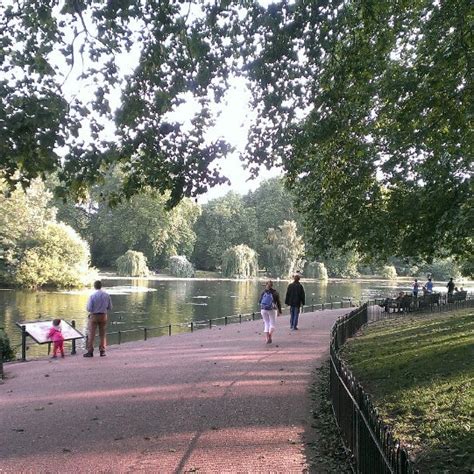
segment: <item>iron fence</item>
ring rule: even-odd
[[[368,395],[339,356],[339,350],[345,343],[352,336],[364,325],[382,319],[401,317],[411,312],[399,313],[384,313],[373,309],[384,300],[372,300],[338,319],[331,330],[330,349],[330,396],[336,421],[342,433],[343,441],[352,454],[355,470],[359,473],[380,473],[409,474],[418,472],[409,458],[407,452],[394,437],[390,429],[379,416]],[[463,301],[421,308],[417,308],[416,312],[443,312],[474,307],[474,297]]]

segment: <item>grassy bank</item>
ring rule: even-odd
[[[343,356],[368,393],[370,393],[383,419],[391,425],[395,434],[406,446],[421,472],[474,472],[474,426],[473,422],[474,404],[474,312],[470,310],[456,313],[408,316],[389,321],[378,322],[366,328],[362,335],[349,341],[343,351]]]

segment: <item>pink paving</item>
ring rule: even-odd
[[[300,331],[289,332],[289,316],[278,317],[273,345],[264,344],[261,321],[248,322],[140,342],[134,342],[108,348],[107,357],[86,359],[80,355],[54,360],[41,360],[5,365],[7,379],[0,386],[0,472],[92,472],[97,473],[158,472],[308,472],[305,444],[313,439],[308,388],[312,371],[327,358],[330,327],[339,315],[346,313],[347,309],[302,314],[300,318]]]

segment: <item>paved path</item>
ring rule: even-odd
[[[81,356],[68,356],[64,359],[35,361],[5,365],[7,378],[0,386],[0,472],[92,472],[96,473],[169,472],[305,472],[308,468],[304,444],[312,439],[308,388],[312,370],[327,357],[330,328],[338,315],[346,313],[347,309],[303,314],[300,319],[300,331],[289,332],[288,316],[279,318],[273,344],[267,345],[263,341],[261,320],[167,337],[109,347],[106,358],[85,359]]]

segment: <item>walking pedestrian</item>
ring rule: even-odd
[[[47,338],[53,342],[53,354],[52,358],[57,358],[57,353],[60,352],[62,358],[64,358],[64,337],[62,333],[61,326],[61,319],[53,319],[52,326],[48,333]]]
[[[100,356],[102,357],[106,355],[105,351],[106,345],[106,332],[107,314],[112,308],[112,304],[110,295],[102,289],[102,285],[101,281],[95,281],[94,284],[95,292],[89,297],[86,308],[89,314],[88,317],[88,328],[87,351],[84,355],[84,357],[93,357],[95,337],[97,326],[99,330],[99,339],[100,337],[99,348]]]
[[[296,273],[293,278],[293,282],[288,285],[285,298],[285,304],[290,307],[290,330],[298,330],[298,321],[301,307],[305,305],[305,293],[303,285],[300,282],[300,274]]]
[[[278,292],[273,287],[273,282],[269,280],[265,284],[265,289],[262,293],[259,299],[259,303],[261,308],[261,313],[264,324],[264,332],[267,344],[272,343],[272,336],[275,329],[277,313],[281,315],[282,314],[280,298]]]
[[[455,288],[455,284],[452,277],[449,281],[447,284],[448,295],[452,295],[454,292]]]

